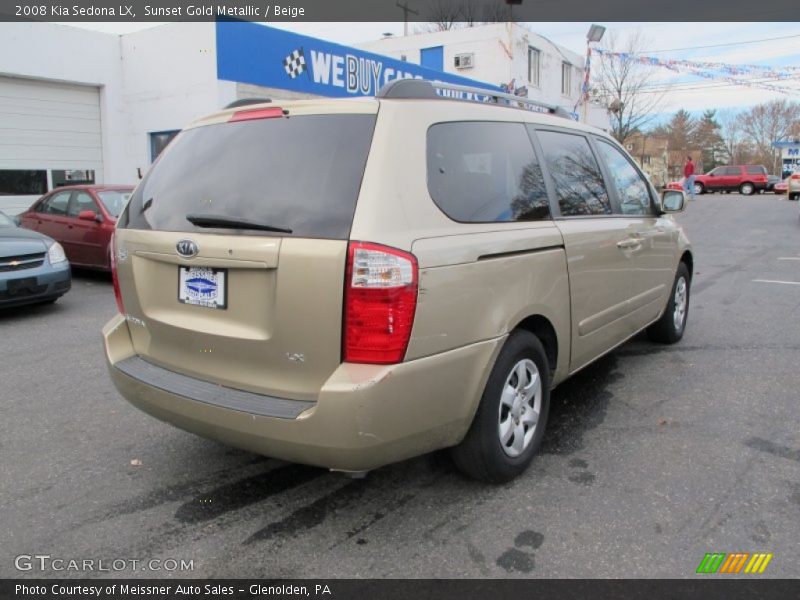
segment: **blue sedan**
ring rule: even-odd
[[[54,302],[71,288],[71,273],[70,266],[63,249],[59,243],[44,235],[30,230],[19,228],[14,220],[0,211],[0,308],[40,302]]]

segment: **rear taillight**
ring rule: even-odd
[[[796,174],[791,175],[791,179],[796,180],[800,180],[800,174],[796,173]]]
[[[111,238],[109,246],[110,258],[110,262],[114,292],[117,305],[120,314],[125,314],[124,306],[119,283],[117,265],[117,257],[116,234],[114,233]]]
[[[418,263],[412,254],[397,249],[366,242],[349,242],[346,272],[343,341],[343,358],[345,362],[379,364],[402,363],[407,349],[415,315],[418,287]]]

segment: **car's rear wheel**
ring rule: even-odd
[[[670,344],[678,342],[682,338],[685,328],[689,310],[691,276],[685,263],[681,262],[677,270],[670,297],[664,313],[661,318],[647,329],[648,337],[653,341]]]
[[[543,346],[535,335],[527,331],[517,330],[510,335],[501,351],[491,372],[471,427],[461,444],[452,449],[451,453],[458,468],[469,477],[494,483],[506,482],[521,474],[529,465],[541,442],[548,415],[550,395],[549,363]]]
[[[752,195],[755,191],[755,186],[751,183],[742,183],[739,188],[739,192],[744,195]]]

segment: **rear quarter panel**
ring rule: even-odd
[[[446,216],[434,203],[427,189],[426,132],[433,123],[453,121],[496,121],[523,122],[532,117],[562,123],[562,119],[534,117],[523,111],[468,103],[408,100],[382,101],[350,238],[384,244],[412,252],[418,258],[420,270],[420,289],[416,318],[406,358],[410,360],[505,335],[527,316],[539,314],[550,320],[558,338],[559,354],[556,382],[566,374],[569,360],[569,288],[563,242],[559,231],[551,221],[523,223],[457,223]]]

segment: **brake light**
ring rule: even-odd
[[[791,179],[795,180],[799,180],[800,178],[800,174],[796,174],[798,173],[791,175]]]
[[[258,109],[246,110],[234,112],[228,121],[229,122],[236,122],[241,121],[261,119],[282,117],[284,113],[282,108],[278,107],[270,107]]]
[[[124,306],[119,283],[117,267],[117,258],[116,233],[112,234],[112,235],[109,247],[110,251],[110,262],[114,292],[117,305],[120,314],[125,314]]]
[[[418,266],[416,258],[412,254],[393,248],[366,242],[350,242],[346,269],[343,338],[343,358],[345,362],[377,364],[390,364],[402,362],[408,346],[416,309],[418,286]]]

